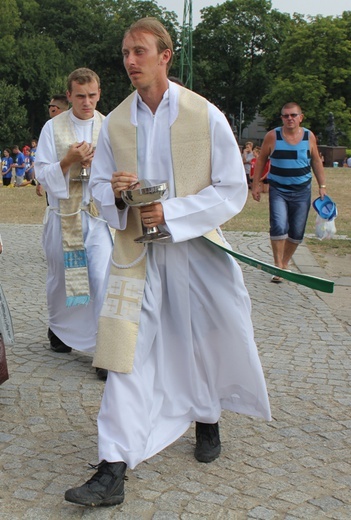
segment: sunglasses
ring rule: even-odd
[[[286,119],[290,118],[288,117],[295,118],[300,115],[302,114],[293,113],[291,114],[281,114],[281,117],[285,119]]]
[[[49,110],[51,108],[55,108],[59,109],[59,107],[58,106],[53,104],[49,104],[48,106]]]

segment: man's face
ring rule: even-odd
[[[298,106],[294,106],[290,108],[286,108],[282,110],[281,118],[283,123],[283,126],[288,129],[293,129],[298,128],[302,121],[303,121],[303,117],[304,117],[300,110]]]
[[[56,103],[57,103],[53,98],[48,105],[49,113],[50,118],[52,118],[59,114],[63,111]]]
[[[96,80],[93,80],[90,82],[82,85],[74,81],[72,83],[72,88],[71,92],[67,92],[67,97],[69,101],[72,105],[73,114],[78,118],[84,120],[91,119],[94,115],[94,111],[99,100],[101,91]]]
[[[159,54],[158,51],[155,36],[145,32],[137,31],[132,33],[128,33],[123,41],[122,50],[124,65],[128,75],[133,85],[139,91],[145,90],[153,86],[156,86],[167,78],[167,74],[166,67],[168,62],[171,57],[171,51],[168,49]]]

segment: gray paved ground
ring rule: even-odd
[[[289,283],[272,285],[268,274],[243,265],[244,276],[252,299],[256,336],[270,396],[273,418],[271,423],[225,412],[221,419],[222,456],[210,465],[198,464],[193,457],[194,428],[166,450],[128,473],[125,502],[122,506],[102,509],[85,508],[66,503],[63,498],[64,489],[81,483],[91,476],[87,462],[96,463],[96,417],[104,384],[97,380],[89,358],[78,353],[56,354],[50,351],[46,336],[45,261],[40,245],[41,226],[0,225],[6,252],[0,257],[1,281],[11,308],[17,343],[7,351],[11,379],[0,387],[0,516],[2,520],[31,519],[36,520],[98,518],[173,520],[222,519],[351,519],[351,431],[350,355],[351,308],[349,295],[350,279],[340,280],[337,296],[319,294],[307,288]],[[234,249],[266,261],[271,261],[267,234],[233,234],[229,235]],[[312,274],[321,274],[307,249],[301,245],[296,256],[296,267]],[[343,297],[345,301],[342,316],[336,311]]]

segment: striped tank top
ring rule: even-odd
[[[284,191],[297,191],[302,189],[310,184],[312,179],[311,166],[311,159],[309,141],[309,130],[303,128],[304,134],[302,139],[299,143],[292,145],[288,143],[283,139],[282,134],[281,127],[275,129],[276,135],[276,141],[275,148],[270,158],[271,164],[268,176],[269,184]]]

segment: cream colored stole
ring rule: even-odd
[[[87,208],[82,208],[82,201],[83,189],[82,182],[71,180],[79,177],[81,169],[81,164],[75,163],[70,169],[69,194],[69,198],[59,200],[59,214],[61,218],[62,243],[64,256],[66,303],[67,307],[77,305],[88,304],[90,300],[90,295],[87,260],[84,244],[81,215],[81,209],[87,209],[94,217],[97,212],[91,203]],[[74,125],[70,117],[71,110],[62,113],[53,119],[53,127],[56,151],[59,161],[65,156],[70,146],[77,141]],[[101,127],[104,116],[95,110],[95,116],[93,126],[92,145],[96,146],[97,140]]]
[[[143,234],[139,209],[130,207],[128,211],[128,221],[126,230],[122,231],[116,230],[113,254],[113,263],[111,267],[107,291],[99,322],[97,345],[93,365],[117,372],[130,373],[133,367],[135,348],[138,335],[138,327],[145,282],[146,261],[144,245],[135,243],[134,238]],[[203,98],[187,89],[180,87],[179,114],[171,129],[171,142],[173,169],[177,197],[196,193],[211,183],[211,144],[207,101]],[[131,124],[131,106],[135,93],[133,93],[111,113],[109,123],[109,137],[118,171],[137,172],[137,128]],[[126,269],[115,265],[128,266]],[[139,176],[142,180],[142,171]]]

